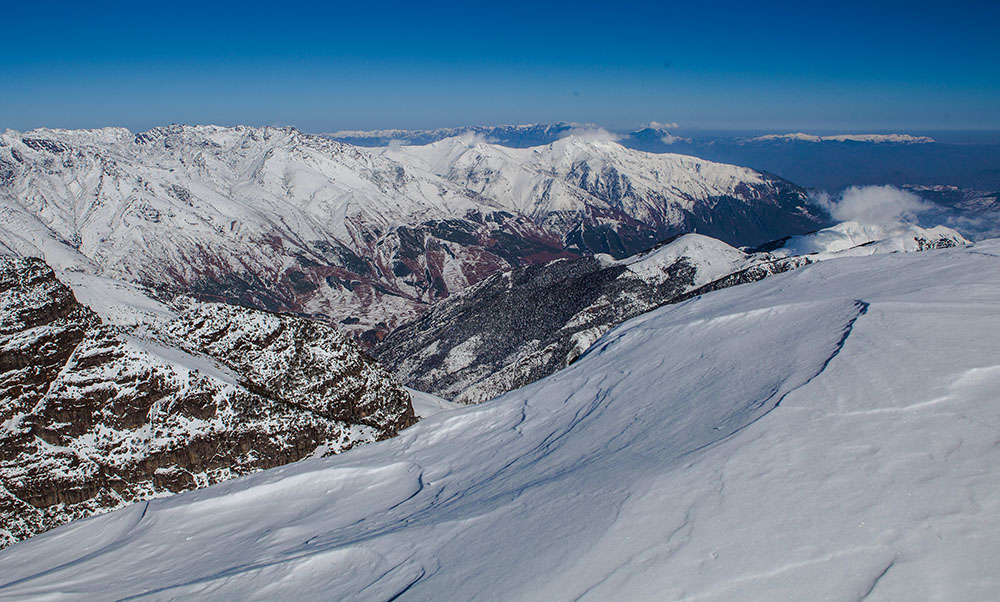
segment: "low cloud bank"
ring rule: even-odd
[[[587,126],[577,126],[568,130],[561,138],[572,137],[579,138],[586,141],[609,141],[616,142],[620,140],[621,136],[601,127]]]
[[[914,193],[891,186],[877,186],[849,187],[836,199],[824,192],[814,195],[813,200],[829,212],[836,221],[852,221],[864,224],[890,225],[904,223],[916,223],[919,215],[934,208],[935,205],[922,199]]]
[[[851,221],[866,225],[875,225],[890,228],[910,224],[928,227],[943,225],[954,229],[970,240],[981,240],[989,238],[1000,238],[1000,212],[989,208],[980,211],[957,208],[927,200],[910,191],[888,185],[878,186],[850,187],[835,198],[824,191],[812,195],[812,200],[828,211],[837,222]]]
[[[963,211],[950,207],[935,205],[934,209],[921,215],[921,225],[944,225],[954,229],[970,240],[975,241],[994,238],[1000,238],[1000,212],[994,211],[975,212],[971,211]]]

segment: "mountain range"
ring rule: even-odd
[[[997,246],[913,217],[961,217],[982,238],[997,207],[992,193],[939,182],[832,196],[815,195],[772,173],[662,150],[754,149],[803,156],[842,151],[856,157],[941,151],[933,139],[899,135],[772,135],[715,142],[675,136],[659,123],[624,136],[572,124],[314,135],[287,128],[171,126],[135,133],[124,129],[7,131],[0,136],[0,548],[0,598],[424,599],[913,599],[939,587],[952,599],[992,599],[1000,588],[986,576],[996,549],[996,417]]]
[[[73,270],[140,284],[166,298],[184,294],[271,310],[298,313],[334,324],[369,346],[399,324],[413,319],[430,304],[502,270],[557,258],[604,252],[620,258],[648,248],[667,237],[695,230],[737,245],[751,245],[816,229],[829,219],[798,186],[767,174],[685,156],[643,153],[610,142],[572,136],[532,149],[511,149],[466,136],[417,147],[360,148],[284,128],[168,126],[136,134],[123,129],[9,131],[0,136],[0,244],[23,255],[43,256],[56,269]]]
[[[676,135],[676,124],[651,123],[635,130],[610,132],[593,124],[560,122],[552,124],[477,126],[428,130],[400,130],[346,131],[324,134],[330,138],[361,146],[386,146],[392,143],[420,145],[459,135],[475,135],[497,144],[513,147],[527,147],[548,144],[572,134],[615,140],[626,147],[647,152],[684,154],[714,161],[739,165],[779,175],[803,186],[835,191],[849,186],[876,185],[954,186],[993,193],[1000,191],[1000,145],[993,139],[966,141],[952,135],[938,139],[931,136],[900,133],[833,133],[820,135],[801,133],[702,132],[695,130]]]

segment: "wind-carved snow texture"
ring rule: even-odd
[[[732,244],[754,244],[815,229],[824,219],[803,190],[788,182],[753,170],[676,155],[652,155],[607,142],[572,137],[521,152],[467,138],[449,139],[428,147],[363,149],[283,128],[169,126],[135,134],[123,129],[8,131],[0,135],[0,249],[45,258],[53,267],[145,285],[169,298],[179,293],[276,311],[302,313],[329,322],[370,346],[395,326],[412,320],[429,305],[502,270],[601,251],[621,257],[643,250],[670,236],[694,230],[723,238]]]
[[[406,392],[395,383],[387,371],[360,352],[356,345],[330,328],[298,318],[215,304],[194,304],[166,324],[166,333],[158,340],[136,336],[116,326],[103,324],[97,314],[77,302],[73,294],[40,259],[0,257],[0,547],[75,519],[115,509],[134,502],[206,485],[314,455],[337,453],[358,444],[388,438],[416,421]],[[148,309],[153,302],[145,300],[138,307]]]
[[[437,304],[416,321],[398,328],[371,351],[406,385],[461,403],[478,403],[537,380],[569,365],[605,332],[628,319],[665,304],[676,303],[709,292],[754,281],[832,257],[943,248],[969,244],[959,233],[944,227],[926,229],[908,225],[891,228],[846,223],[776,243],[770,252],[746,253],[717,240],[696,234],[684,235],[649,252],[619,262],[607,257],[561,260],[493,276],[465,292]],[[792,250],[809,253],[797,257]]]
[[[614,328],[567,369],[485,404],[432,416],[392,439],[325,459],[309,460],[62,527],[0,552],[0,596],[13,600],[57,596],[96,599],[148,598],[279,599],[731,600],[996,599],[1000,593],[995,567],[1000,556],[1000,477],[995,468],[1000,459],[1000,350],[994,342],[1000,327],[1000,242],[965,248],[831,260],[654,310]]]

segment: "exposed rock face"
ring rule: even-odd
[[[951,248],[958,246],[958,244],[955,240],[941,238],[935,239],[919,238],[919,237],[915,239],[918,246],[918,251],[923,251],[936,249]]]
[[[385,437],[416,422],[409,405],[409,395],[394,382],[383,367],[359,351],[358,346],[330,327],[306,320],[252,309],[221,304],[196,304],[167,326],[167,332],[178,342],[218,360],[242,376],[247,387],[269,398],[279,399],[312,412],[338,420],[379,429]]]
[[[93,312],[78,304],[71,290],[57,281],[51,269],[40,260],[16,260],[8,256],[0,255],[0,374],[0,419],[7,420],[16,414],[30,410],[45,393],[76,347],[84,337],[86,331],[97,326],[100,320]]]
[[[314,455],[335,453],[361,443],[389,437],[415,421],[408,394],[394,383],[388,373],[332,329],[296,318],[213,304],[193,306],[169,325],[169,330],[184,339],[183,346],[168,337],[160,342],[137,338],[116,327],[102,324],[97,315],[77,302],[73,294],[40,259],[0,257],[0,548],[71,520],[160,495],[195,488]]]

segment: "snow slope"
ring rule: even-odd
[[[414,409],[416,416],[422,419],[445,411],[449,411],[462,408],[462,405],[454,403],[432,394],[413,389],[407,388],[407,392],[411,395],[411,403]]]
[[[305,461],[228,483],[72,524],[0,552],[0,596],[6,599],[73,598],[231,599],[782,600],[983,600],[1000,598],[1000,472],[1000,346],[1000,241],[989,241],[972,247],[832,260],[658,309],[613,329],[570,368],[489,403],[428,418],[395,439],[327,459]]]

